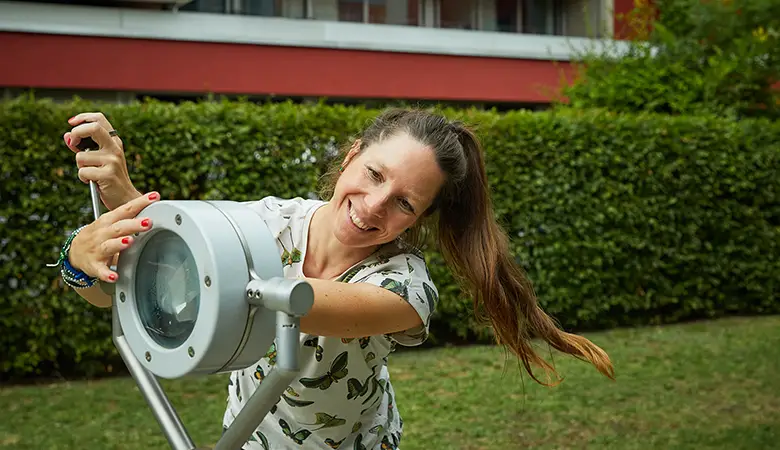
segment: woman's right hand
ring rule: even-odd
[[[151,230],[152,222],[148,217],[139,217],[140,212],[149,205],[159,200],[159,193],[151,192],[130,201],[118,208],[104,214],[92,223],[84,228],[72,241],[68,256],[69,263],[76,269],[81,271],[92,277],[96,277],[105,282],[114,283],[118,280],[118,274],[110,268],[116,255],[131,246],[134,240],[132,236],[136,233]]]
[[[85,183],[92,181],[96,183],[101,200],[108,209],[112,210],[142,195],[133,185],[129,175],[122,140],[118,135],[110,136],[113,126],[100,111],[95,113],[90,112],[79,114],[69,119],[68,123],[75,128],[64,134],[63,138],[68,148],[76,154],[76,159],[79,179]],[[88,137],[92,138],[100,148],[96,151],[81,151],[77,147],[81,140]]]

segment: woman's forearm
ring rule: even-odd
[[[102,308],[107,308],[112,306],[112,297],[103,291],[100,286],[100,280],[93,287],[82,289],[74,289],[79,295],[92,305]],[[112,265],[116,266],[119,256],[117,253],[112,260]]]
[[[410,304],[397,294],[376,285],[365,283],[347,283],[316,279],[306,279],[314,290],[314,304],[310,312],[301,318],[301,331],[313,335],[352,338],[392,333],[413,328],[422,324],[418,314]]]
[[[74,289],[79,295],[92,305],[102,308],[107,308],[112,306],[112,297],[103,291],[98,283],[92,287],[83,289]]]
[[[418,314],[411,305],[398,295],[386,289],[367,283],[347,283],[316,279],[307,279],[314,291],[314,303],[312,308],[301,320],[301,332],[319,336],[329,336],[349,338],[386,334],[406,330],[422,324]],[[83,298],[96,307],[107,308],[112,306],[112,297],[105,293],[98,284],[90,288],[74,290]]]

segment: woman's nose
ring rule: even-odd
[[[376,191],[371,193],[366,197],[365,202],[367,213],[376,216],[380,217],[384,215],[385,205],[387,201],[387,196],[384,192],[380,191]]]

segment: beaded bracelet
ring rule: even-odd
[[[95,285],[98,280],[98,277],[91,277],[82,271],[75,268],[69,262],[68,256],[72,241],[85,226],[82,226],[74,231],[67,239],[60,250],[60,255],[57,263],[46,265],[52,267],[60,266],[61,275],[65,284],[75,289],[80,289],[89,288]]]

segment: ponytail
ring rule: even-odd
[[[466,177],[458,192],[442,192],[438,228],[439,245],[446,261],[460,283],[473,296],[475,313],[478,318],[491,324],[497,341],[519,358],[528,374],[538,383],[543,384],[533,373],[532,366],[541,367],[547,376],[557,375],[555,369],[535,352],[531,345],[531,338],[540,338],[555,349],[592,364],[605,376],[614,379],[614,370],[607,353],[586,338],[560,330],[549,316],[539,307],[531,284],[510,253],[508,237],[495,220],[489,193],[486,171],[479,142],[473,132],[455,122],[454,127],[467,159]]]

